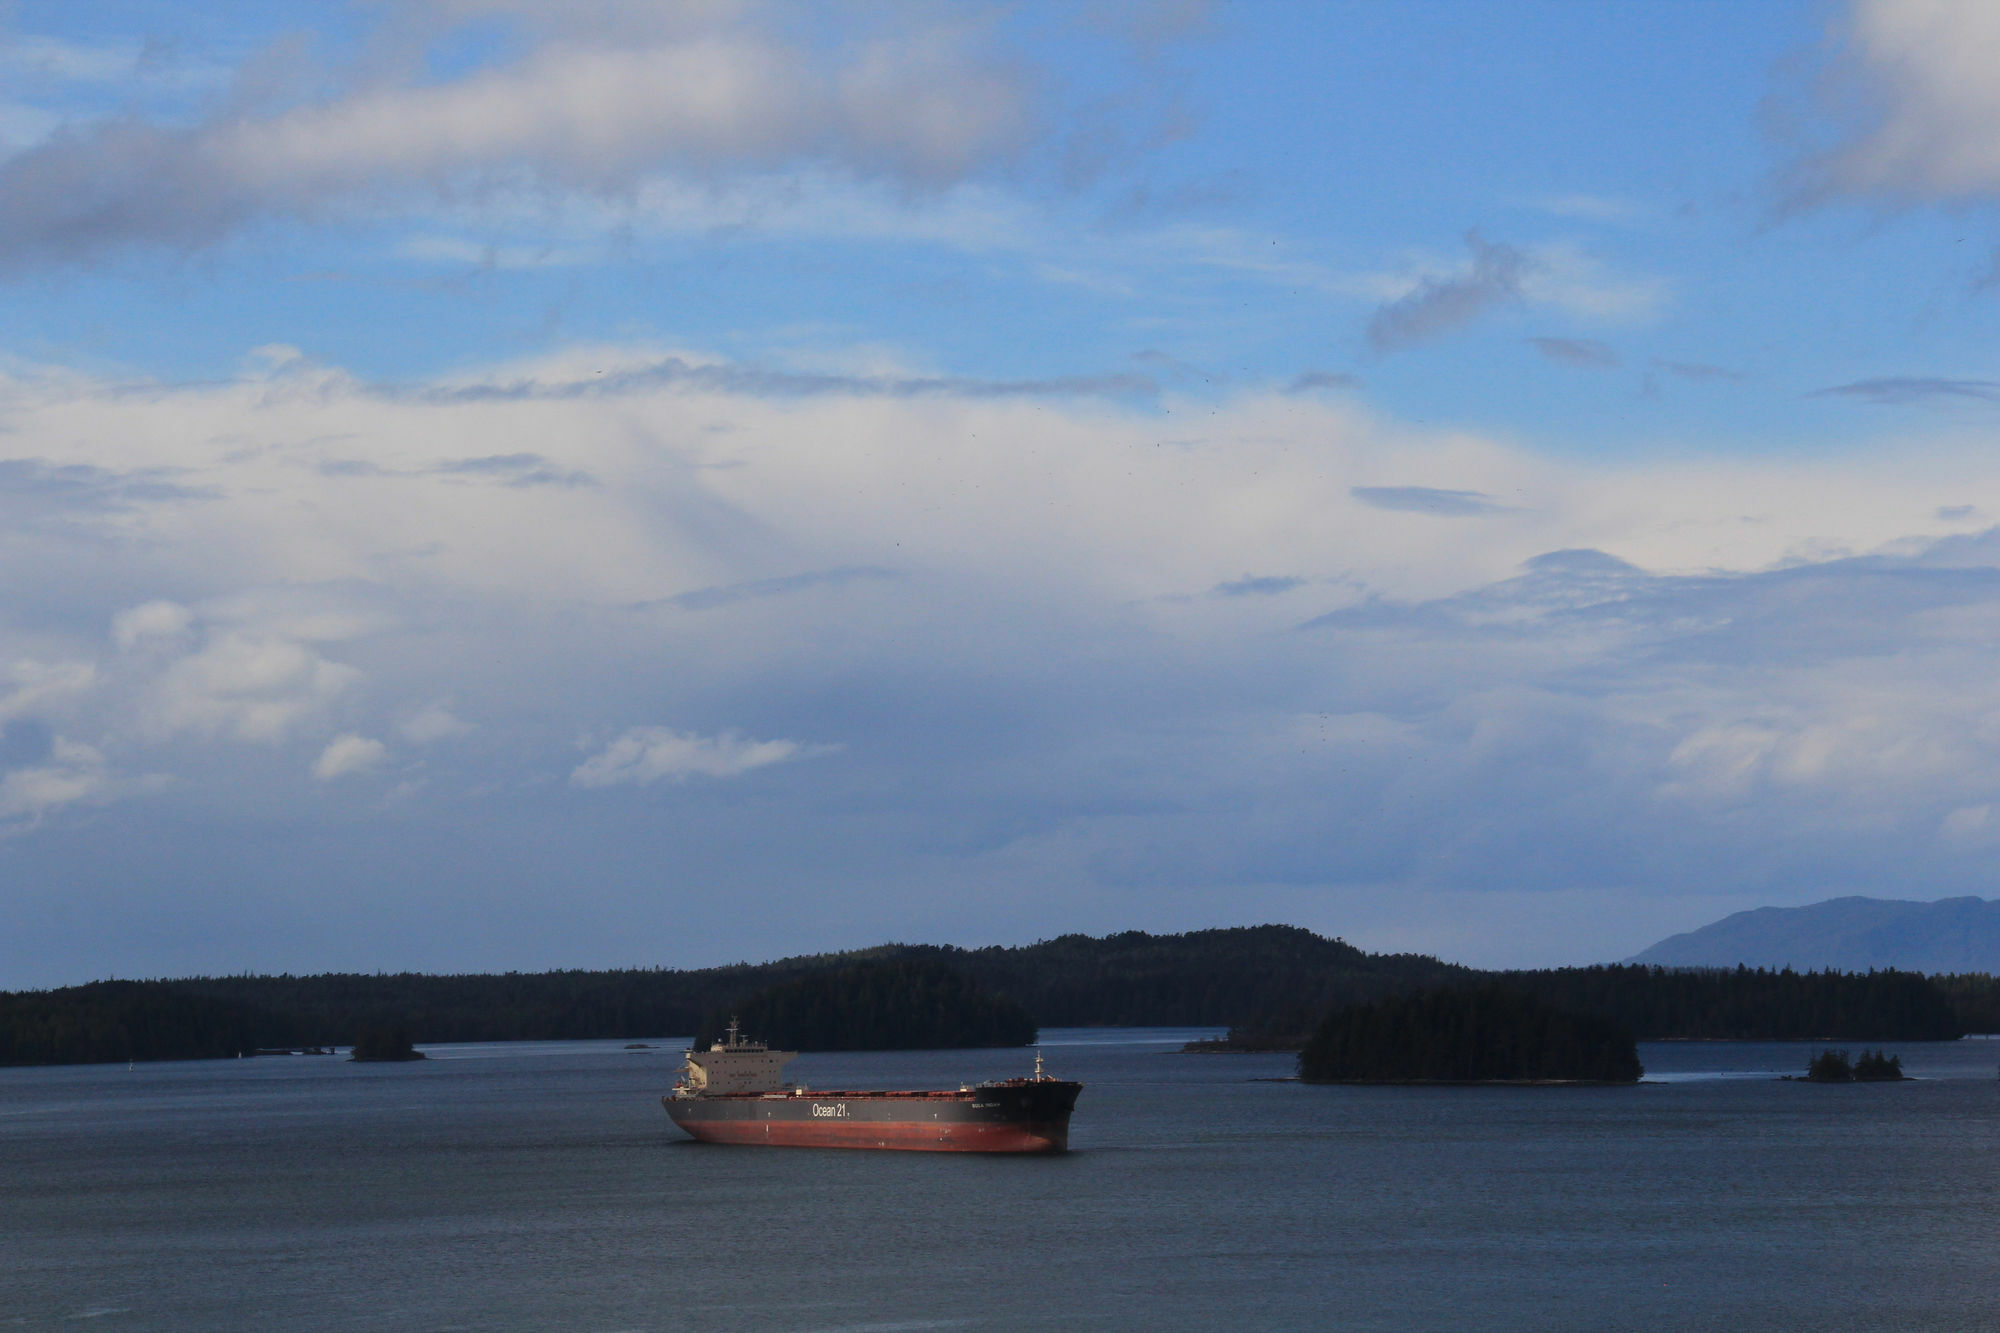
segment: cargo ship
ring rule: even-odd
[[[699,1141],[722,1144],[998,1153],[1058,1153],[1067,1150],[1069,1120],[1082,1085],[1046,1074],[1038,1051],[1033,1075],[933,1091],[811,1090],[785,1080],[784,1070],[798,1052],[770,1050],[766,1044],[745,1039],[733,1020],[724,1039],[705,1051],[687,1050],[681,1077],[662,1102],[675,1124]]]

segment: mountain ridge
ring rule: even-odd
[[[1705,926],[1660,941],[1625,961],[1672,967],[1791,967],[1797,969],[1859,971],[1888,968],[1929,973],[2000,973],[2000,902],[1965,896],[1929,901],[1875,898],[1853,895],[1797,907],[1765,907],[1739,912]]]

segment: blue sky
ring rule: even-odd
[[[0,987],[196,971],[695,964],[900,939],[1015,943],[1063,932],[1293,921],[1364,944],[1499,965],[1612,959],[1737,908],[1853,893],[1921,897],[1984,891],[2000,830],[1999,554],[1999,265],[2000,21],[1979,4],[1532,4],[658,5],[441,0],[409,5],[14,4],[0,48],[0,877],[15,926],[0,943]]]

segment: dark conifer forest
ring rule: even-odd
[[[265,1045],[276,1045],[274,1016],[239,1001],[159,982],[103,981],[62,990],[0,995],[0,1064],[17,1065],[234,1057]]]
[[[1643,1039],[1741,1039],[1954,1040],[1969,1030],[1944,991],[1923,975],[1892,971],[1861,973],[1771,971],[1762,969],[1672,969],[1634,964],[1509,973],[1509,982],[1564,1009],[1608,1017]]]
[[[1326,1018],[1299,1055],[1300,1077],[1309,1082],[1444,1082],[1545,1081],[1637,1082],[1643,1072],[1631,1033],[1614,1021],[1594,1015],[1569,1012],[1505,983],[1492,982],[1479,985],[1431,989],[1339,1009]]]
[[[1416,955],[1378,955],[1298,928],[1274,925],[1159,935],[1065,936],[1016,949],[901,945],[695,970],[635,969],[477,975],[345,974],[216,977],[107,982],[47,991],[0,993],[0,1065],[217,1057],[266,1048],[351,1045],[367,1030],[402,1029],[419,1044],[470,1041],[663,1037],[689,1034],[770,989],[868,964],[910,964],[963,978],[972,993],[1017,1004],[1035,1026],[1212,1025],[1259,1036],[1263,1045],[1300,1044],[1332,1010],[1394,995],[1504,976],[1510,985],[1567,1011],[1610,1019],[1640,1038],[1830,1039],[1873,1042],[1940,1039],[1997,1028],[2000,1000],[1991,977],[1930,979],[1896,971],[1859,974],[1695,970],[1618,966],[1491,974]],[[873,1029],[872,1039],[925,1045],[941,1038],[915,1017]],[[938,982],[909,988],[907,995],[936,997]]]
[[[416,1051],[407,1031],[400,1028],[365,1029],[356,1038],[351,1051],[351,1059],[358,1062],[403,1062],[425,1059],[424,1054]]]
[[[1989,1034],[2000,1033],[2000,977],[1982,973],[1934,975],[1928,980],[1944,994],[1966,1032]]]
[[[760,991],[728,1010],[712,1013],[695,1041],[699,1049],[720,1038],[732,1017],[739,1020],[744,1032],[774,1047],[803,1051],[966,1048],[1024,1046],[1036,1039],[1036,1021],[1018,1001],[987,991],[962,973],[939,961],[911,958],[863,963],[811,974]]]

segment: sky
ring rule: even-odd
[[[1502,967],[1611,961],[1736,910],[1855,894],[1926,899],[1989,892],[2000,829],[2000,13],[1983,3],[1375,3],[790,4],[416,0],[395,4],[15,0],[0,20],[0,989],[198,973],[696,966],[889,941],[1014,945],[1061,934],[1291,922],[1364,946]]]

